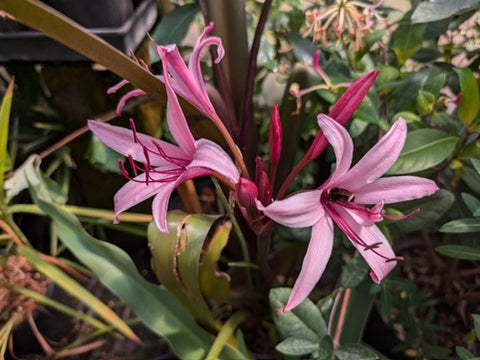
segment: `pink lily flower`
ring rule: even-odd
[[[164,232],[168,232],[166,217],[169,199],[174,189],[182,183],[190,179],[205,176],[214,176],[234,189],[240,178],[237,167],[226,152],[218,145],[210,140],[204,139],[195,140],[187,124],[185,116],[170,82],[170,77],[166,76],[164,80],[167,93],[167,110],[166,117],[170,131],[178,146],[137,132],[131,119],[131,131],[127,129],[92,120],[87,121],[89,128],[104,144],[128,158],[134,175],[132,178],[120,162],[120,166],[125,177],[130,180],[114,195],[115,216],[154,195],[152,206],[153,218],[158,228]],[[163,62],[165,74],[167,63]],[[144,163],[142,167],[134,162]],[[142,174],[137,173],[142,170]]]
[[[353,152],[353,142],[347,131],[337,121],[326,115],[320,114],[317,120],[324,135],[333,148],[337,161],[336,168],[328,180],[317,189],[298,193],[286,199],[274,202],[265,207],[257,200],[257,206],[266,215],[278,223],[291,227],[312,227],[311,238],[302,266],[301,271],[288,301],[283,311],[290,311],[302,302],[312,290],[324,271],[332,251],[334,239],[333,222],[343,231],[371,268],[370,274],[374,282],[379,283],[394,267],[398,260],[386,238],[375,224],[385,218],[399,218],[386,215],[382,210],[384,203],[394,203],[423,197],[432,194],[438,190],[437,185],[431,180],[413,176],[405,176],[381,177],[393,164],[398,157],[406,139],[407,128],[404,120],[399,118],[388,132],[355,166],[350,169]],[[374,204],[371,208],[364,207],[365,204]],[[405,216],[411,216],[414,212]]]
[[[200,56],[203,49],[212,45],[217,47],[217,56],[213,61],[218,64],[224,56],[224,49],[220,38],[213,36],[208,36],[214,27],[214,23],[210,23],[197,40],[187,66],[184,61],[176,45],[174,44],[164,46],[156,44],[152,42],[164,65],[164,74],[155,76],[162,82],[165,83],[165,74],[169,74],[172,87],[176,93],[193,105],[206,116],[216,122],[220,120],[208,95],[201,71]],[[117,114],[121,113],[124,106],[127,101],[132,98],[143,95],[147,95],[146,92],[140,89],[135,89],[126,93],[119,101],[117,107]],[[108,94],[114,93],[129,82],[124,80],[107,90]]]

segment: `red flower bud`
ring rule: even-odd
[[[269,135],[269,144],[270,160],[273,165],[277,165],[280,159],[282,147],[282,127],[280,118],[279,109],[277,104],[275,104],[272,109],[270,122]]]

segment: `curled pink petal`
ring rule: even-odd
[[[111,94],[115,93],[121,88],[126,85],[130,83],[128,80],[123,80],[108,89],[107,90],[107,94]]]
[[[306,299],[309,294],[313,289],[323,273],[330,258],[333,246],[333,223],[329,217],[323,216],[312,228],[311,238],[302,265],[300,273],[295,283],[287,303],[283,310],[284,312],[288,312],[297,306]]]
[[[148,94],[144,91],[140,89],[136,89],[128,92],[120,98],[120,99],[117,104],[116,111],[116,115],[120,116],[127,101],[135,97],[147,95]]]

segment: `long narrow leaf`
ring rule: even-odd
[[[36,203],[53,219],[57,227],[58,235],[62,241],[77,258],[96,273],[100,281],[132,309],[145,325],[158,334],[164,336],[179,357],[185,359],[204,359],[213,341],[213,336],[200,327],[177,299],[165,289],[147,281],[140,275],[135,266],[127,254],[116,246],[94,239],[85,231],[76,217],[63,210],[58,206],[35,198]],[[243,355],[228,345],[222,352],[222,359],[244,359]]]
[[[39,293],[26,288],[16,286],[14,289],[17,292],[27,296],[31,298],[37,302],[55,309],[65,314],[76,318],[84,321],[94,327],[99,329],[103,329],[108,326],[96,319],[61,303],[47,297]]]
[[[8,134],[10,113],[13,94],[14,81],[12,80],[8,87],[6,92],[3,98],[0,108],[0,200],[2,200],[4,196],[4,191],[3,187],[5,166],[7,162],[7,150]]]
[[[18,254],[26,258],[36,269],[54,282],[69,294],[79,299],[87,305],[107,322],[113,325],[122,333],[129,338],[138,342],[140,341],[130,328],[126,325],[122,319],[106,305],[76,281],[54,266],[42,259],[36,252],[36,251],[27,247],[22,247],[18,248]]]

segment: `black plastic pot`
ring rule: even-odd
[[[155,23],[158,11],[156,0],[142,0],[135,9],[131,0],[44,0],[48,5],[53,6],[83,26],[88,27],[91,32],[102,38],[121,51],[125,53],[135,50]],[[48,61],[83,61],[88,59],[39,32],[27,28],[10,20],[0,16],[0,63],[17,60],[41,62]]]
[[[90,28],[109,27],[117,27],[123,24],[133,13],[133,5],[132,0],[84,0],[80,1],[64,0],[49,0],[49,4],[54,8],[83,26]]]

